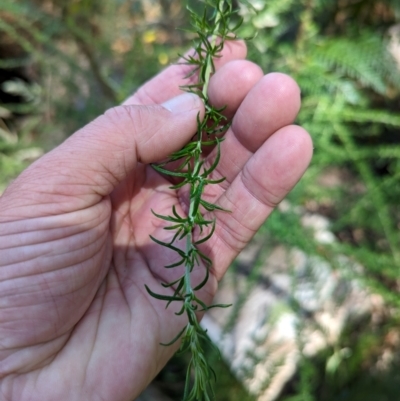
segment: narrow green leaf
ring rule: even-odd
[[[217,144],[217,154],[215,159],[213,163],[210,167],[209,169],[205,170],[204,171],[202,175],[205,178],[207,178],[215,169],[219,163],[221,154],[220,151],[220,143],[218,139]],[[209,182],[208,179],[207,182]],[[224,178],[225,180],[225,177]]]
[[[170,342],[166,343],[160,343],[160,345],[165,346],[169,346],[173,344],[178,341],[185,331],[186,329],[186,325]]]
[[[198,245],[205,242],[211,238],[214,233],[216,224],[214,219],[211,231],[207,236],[195,242],[195,245]]]
[[[207,310],[208,308],[206,304],[201,300],[199,298],[195,297],[195,302],[197,302],[203,309],[201,310]],[[208,269],[207,270],[208,272]]]
[[[151,211],[152,212],[154,216],[163,220],[171,222],[185,222],[185,219],[181,218],[182,217],[175,218],[171,216],[168,216],[157,214],[152,208]]]
[[[181,260],[177,262],[172,264],[167,265],[163,266],[168,269],[173,268],[178,266],[183,265],[186,259],[187,258],[182,258]]]
[[[207,282],[209,278],[209,270],[208,268],[204,269],[206,270],[206,274],[204,280],[193,289],[195,291],[197,291],[204,287],[204,286]]]
[[[184,313],[186,309],[185,310],[185,305],[183,305],[179,312],[175,312],[175,315],[179,316],[184,314],[182,313]]]
[[[169,226],[162,228],[165,230],[175,230],[183,227],[183,224],[176,224],[178,225]]]
[[[207,180],[207,184],[218,184],[224,182],[226,179],[226,177],[222,177],[221,179],[215,180]]]
[[[224,209],[221,207],[215,204],[210,203],[202,199],[200,202],[201,204],[206,210],[212,212],[210,211],[218,210],[222,211],[229,212],[228,210]]]
[[[172,282],[168,283],[161,283],[161,284],[164,288],[168,288],[174,285],[180,281],[184,276],[181,276],[180,278]]]
[[[185,180],[183,181],[182,182],[175,185],[169,187],[169,188],[174,190],[179,189],[188,184],[189,183]]]
[[[211,259],[206,256],[200,251],[197,249],[196,248],[197,252],[203,261],[204,262],[209,266],[213,265],[212,264],[212,263]]]
[[[181,173],[168,170],[161,167],[155,164],[152,164],[153,169],[154,169],[160,173],[170,176],[180,177],[185,178],[187,177],[187,173]]]
[[[166,242],[161,241],[150,235],[150,238],[156,243],[163,246],[168,248],[176,252],[183,257],[185,257],[185,252],[180,249],[175,247],[169,243],[164,243]]]
[[[182,296],[180,292],[183,287],[185,283],[185,280],[183,279],[181,279],[177,288],[175,289],[173,297]],[[168,301],[166,308],[168,308],[168,306],[174,301]]]
[[[201,311],[206,311],[210,309],[217,308],[227,308],[232,306],[232,304],[215,304],[210,306],[209,307],[208,305],[206,309],[198,310]]]
[[[169,301],[183,301],[184,299],[180,297],[173,297],[165,295],[155,293],[151,291],[147,285],[145,285],[145,287],[148,293],[153,297],[160,300]]]

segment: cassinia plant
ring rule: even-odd
[[[171,215],[161,215],[153,211],[154,215],[170,224],[164,229],[173,231],[171,242],[164,242],[152,237],[153,241],[176,252],[180,258],[178,262],[165,266],[167,269],[184,266],[184,271],[181,277],[172,282],[162,284],[163,288],[175,288],[172,297],[155,293],[145,286],[151,296],[167,302],[167,308],[173,301],[182,302],[182,306],[177,315],[187,314],[188,322],[171,342],[163,345],[169,345],[181,340],[180,352],[190,351],[191,357],[187,371],[184,400],[210,400],[214,397],[210,379],[216,376],[205,355],[204,343],[210,342],[205,331],[200,325],[196,314],[217,306],[222,307],[227,305],[217,305],[207,306],[195,293],[205,286],[208,280],[212,261],[198,249],[198,245],[207,241],[213,234],[216,224],[215,220],[206,220],[203,216],[203,211],[210,212],[223,209],[206,201],[202,196],[206,186],[221,183],[225,178],[214,180],[209,178],[220,161],[220,145],[224,133],[230,125],[223,113],[224,108],[215,108],[209,103],[208,92],[209,81],[215,70],[214,59],[219,57],[225,42],[236,38],[235,31],[239,28],[241,20],[232,28],[231,19],[234,14],[231,0],[205,0],[203,14],[199,15],[188,7],[191,19],[192,30],[197,36],[193,53],[183,57],[184,63],[193,67],[186,78],[197,76],[197,82],[183,86],[183,90],[196,94],[203,100],[205,107],[205,116],[203,120],[197,119],[197,132],[193,139],[180,150],[172,154],[166,162],[153,166],[155,170],[180,181],[171,188],[176,189],[186,186],[189,188],[189,210],[186,216],[181,216],[173,206]],[[205,147],[218,147],[217,155],[210,167],[206,168],[201,156]],[[191,281],[191,274],[194,268],[201,264],[205,265],[205,276],[201,283],[194,287]],[[171,163],[179,166],[172,171],[165,167]],[[185,241],[185,250],[177,245],[177,241]],[[194,229],[200,231],[200,238],[194,238]],[[194,375],[193,382],[191,378],[192,370]]]

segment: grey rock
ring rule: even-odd
[[[234,272],[228,272],[222,282],[215,303],[233,303],[233,307],[229,309],[211,309],[202,322],[213,342],[219,346],[221,353],[233,372],[260,401],[273,401],[279,396],[285,385],[293,376],[297,369],[300,357],[311,357],[327,347],[335,345],[346,325],[356,321],[371,312],[371,298],[353,276],[352,272],[361,268],[343,256],[336,261],[342,267],[336,270],[326,261],[319,257],[307,255],[300,250],[279,245],[273,248],[263,260],[256,262],[261,264],[259,274],[254,280],[250,279],[251,267],[262,252],[265,244],[255,242],[250,245],[238,259]],[[303,224],[312,229],[316,240],[321,242],[334,241],[334,236],[329,231],[329,222],[324,217],[316,215],[304,215]]]

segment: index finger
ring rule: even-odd
[[[162,71],[157,75],[138,89],[137,92],[124,101],[123,105],[144,105],[159,104],[179,95],[183,92],[179,87],[191,83],[190,78],[185,78],[189,72],[193,69],[193,66],[183,64],[181,59],[178,63],[170,66]],[[214,62],[216,70],[228,62],[234,60],[245,59],[247,54],[247,48],[245,42],[238,40],[226,41],[220,56]],[[196,79],[195,75],[192,79]],[[193,49],[188,52],[193,52]]]

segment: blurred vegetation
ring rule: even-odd
[[[315,152],[312,164],[306,175],[289,197],[290,211],[276,211],[261,232],[277,241],[320,256],[339,268],[338,255],[344,255],[363,266],[362,274],[353,273],[386,302],[385,316],[378,326],[366,320],[355,330],[343,333],[340,347],[352,349],[351,355],[339,363],[340,374],[330,375],[326,367],[336,351],[331,349],[311,360],[304,360],[301,369],[285,391],[282,400],[377,400],[396,399],[399,387],[400,305],[400,111],[400,1],[394,0],[254,0],[251,7],[240,6],[244,18],[243,37],[257,35],[249,44],[249,58],[262,66],[265,72],[278,71],[288,73],[296,79],[302,90],[303,106],[297,122],[305,127],[313,136]],[[121,101],[164,66],[173,62],[189,46],[191,38],[183,31],[174,29],[187,24],[183,2],[175,0],[73,0],[2,0],[0,4],[0,190],[28,164],[107,108]],[[337,241],[330,244],[316,243],[301,224],[296,208],[329,217]],[[217,400],[245,400],[245,395],[221,363],[222,378],[217,390]],[[390,363],[381,368],[381,357],[389,348],[394,356]],[[171,381],[170,370],[160,374],[159,381]],[[179,372],[179,359],[169,364]],[[172,392],[177,397],[181,378],[177,378],[177,387]],[[199,7],[199,1],[191,0],[192,7]],[[392,56],[397,50],[398,60]]]
[[[40,146],[48,151],[67,136],[108,108],[124,100],[142,83],[157,73],[165,65],[176,59],[177,52],[183,51],[187,42],[182,32],[175,30],[172,26],[181,26],[184,14],[180,2],[163,1],[159,2],[111,0],[100,2],[90,0],[74,1],[25,1],[3,0],[0,5],[0,169],[0,186],[4,187],[7,181],[40,153]],[[32,149],[27,153],[20,150]]]
[[[379,368],[384,353],[394,345],[387,345],[388,338],[399,334],[400,202],[400,62],[399,54],[400,38],[400,5],[399,1],[331,1],[327,0],[281,1],[270,0],[253,2],[259,13],[255,16],[248,11],[245,35],[258,34],[251,44],[250,57],[262,65],[266,71],[283,71],[294,77],[302,90],[302,109],[297,122],[308,130],[313,138],[315,151],[311,167],[288,199],[293,206],[292,211],[276,211],[263,230],[275,239],[325,259],[336,268],[340,268],[338,255],[344,255],[363,266],[362,272],[354,272],[354,276],[363,281],[372,292],[383,297],[386,303],[386,315],[379,327],[368,320],[342,334],[339,344],[310,361],[305,359],[284,400],[386,400],[398,393],[398,340],[392,351],[393,359],[383,374]],[[295,210],[298,205],[305,212],[317,213],[328,217],[332,223],[331,228],[337,240],[330,244],[315,243],[305,231]],[[335,357],[340,359],[333,375],[328,371]],[[339,358],[339,349],[347,349],[352,352],[345,358]],[[393,56],[397,50],[397,61]]]

